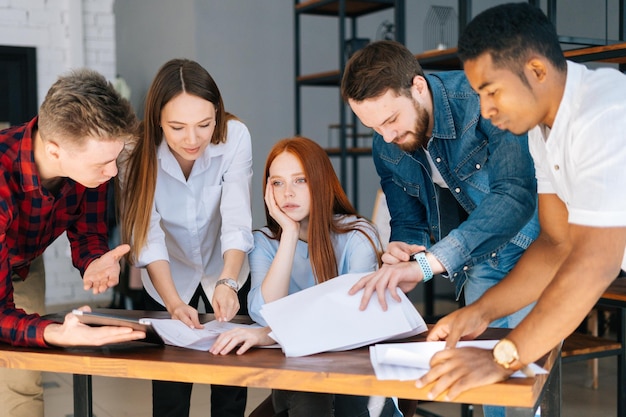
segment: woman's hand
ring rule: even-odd
[[[215,287],[212,304],[216,320],[222,322],[230,321],[236,314],[240,308],[239,300],[236,292],[232,289],[225,285],[219,285]]]
[[[268,326],[261,328],[237,328],[221,333],[209,351],[213,354],[218,355],[225,355],[238,346],[241,346],[236,352],[239,356],[254,346],[264,346],[276,343],[269,335],[271,330]]]
[[[274,192],[274,188],[269,180],[266,186],[266,190],[264,199],[270,215],[279,225],[284,232],[294,232],[298,235],[300,228],[300,223],[293,220],[285,213],[282,210],[277,204],[275,198]]]
[[[198,311],[194,308],[181,301],[182,302],[170,309],[170,314],[172,318],[179,320],[189,327],[195,329],[200,329],[204,327],[199,321]]]

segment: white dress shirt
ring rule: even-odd
[[[233,248],[248,253],[253,249],[251,205],[252,154],[250,133],[241,121],[231,120],[228,124],[227,141],[216,145],[210,144],[201,157],[195,161],[189,177],[185,179],[181,168],[164,139],[157,152],[158,168],[156,189],[147,241],[139,256],[137,266],[142,267],[159,260],[169,261],[173,281],[181,299],[188,304],[200,282],[209,300],[212,300],[215,284],[223,268],[223,253]],[[163,304],[145,269],[142,269],[142,281],[145,289],[151,297]],[[241,287],[249,274],[249,266],[245,263],[237,280]]]

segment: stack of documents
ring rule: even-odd
[[[445,342],[440,341],[436,342],[423,342],[380,344],[370,347],[370,359],[378,380],[415,380],[422,377],[430,368],[429,364],[432,357],[435,353],[445,348]],[[492,349],[499,340],[475,340],[473,341],[461,341],[457,343],[457,347],[476,347],[486,349]],[[529,365],[536,375],[547,373],[544,369],[534,363]],[[511,377],[526,377],[521,371],[517,371]]]
[[[367,308],[363,311],[359,310],[363,290],[352,296],[347,292],[359,279],[368,274],[345,274],[265,305],[259,311],[272,330],[270,336],[280,344],[286,356],[291,357],[303,356],[328,351],[348,350],[385,340],[409,337],[426,331],[427,327],[422,317],[404,294],[398,290],[402,302],[397,302],[387,293],[387,311],[383,311],[375,294],[371,299]]]
[[[192,329],[179,320],[171,319],[144,319],[149,322],[165,344],[197,350],[208,351],[222,332],[239,327],[247,328],[260,326],[255,324],[251,325],[233,323],[229,322],[221,322],[214,320],[203,324],[204,328],[200,329]]]
[[[171,319],[142,318],[138,319],[118,311],[109,312],[103,311],[92,311],[73,310],[72,312],[82,323],[97,326],[112,326],[129,327],[146,333],[146,339],[141,340],[152,343],[164,344],[180,347],[208,351],[221,333],[234,328],[240,328],[262,327],[256,324],[249,325],[226,322],[221,322],[214,320],[203,324],[203,329],[192,329],[179,320]]]

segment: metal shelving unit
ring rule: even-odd
[[[301,2],[294,0],[294,49],[295,71],[295,131],[297,135],[302,134],[302,95],[301,88],[306,87],[337,87],[337,97],[339,101],[339,121],[338,126],[339,148],[328,149],[329,156],[338,157],[340,162],[339,178],[344,189],[348,192],[348,159],[352,158],[352,183],[351,192],[353,205],[358,206],[358,157],[372,153],[359,147],[357,140],[359,136],[356,117],[343,102],[338,89],[341,79],[343,69],[347,61],[345,51],[349,41],[357,38],[358,18],[370,14],[394,8],[394,17],[395,39],[401,43],[405,43],[405,0],[309,0]],[[303,74],[301,70],[301,29],[300,20],[303,15],[324,16],[336,17],[338,25],[338,42],[339,48],[338,69],[314,74]]]
[[[618,63],[621,71],[626,71],[626,23],[626,8],[624,0],[619,0],[619,40],[587,38],[570,36],[558,36],[561,43],[569,45],[577,45],[582,47],[571,49],[564,50],[566,58],[576,62],[595,62]],[[460,69],[461,65],[456,53],[457,48],[448,48],[450,49],[430,51],[416,55],[423,68],[427,70],[447,70]],[[458,0],[459,16],[459,33],[461,33],[472,17],[472,0]],[[557,0],[547,0],[547,15],[556,28],[557,20]],[[529,4],[540,7],[540,0],[529,0]]]

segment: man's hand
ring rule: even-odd
[[[216,320],[223,322],[230,321],[236,314],[239,310],[240,306],[237,294],[232,289],[225,285],[219,285],[215,287],[212,304]]]
[[[396,264],[400,262],[404,262],[409,261],[411,254],[425,251],[426,247],[418,245],[410,244],[402,242],[395,241],[389,243],[385,252],[383,253],[382,258],[383,263],[388,264]]]
[[[265,327],[261,328],[237,328],[221,333],[216,341],[212,346],[210,350],[211,353],[217,355],[225,355],[238,346],[240,346],[236,353],[240,355],[246,352],[250,348],[254,346],[262,346],[271,345],[276,343],[269,335],[270,331],[270,327]]]
[[[449,314],[438,321],[436,325],[432,328],[427,337],[427,341],[435,341],[446,340],[446,349],[454,348],[461,338],[470,339],[474,339],[485,331],[490,323],[489,319],[485,318],[475,304],[472,304]]]
[[[429,384],[434,383],[428,395],[429,399],[434,399],[448,389],[445,400],[452,400],[465,391],[469,389],[494,383],[507,379],[512,373],[496,363],[490,350],[467,347],[461,348],[445,349],[433,355],[430,363],[431,369],[421,378],[417,380],[416,385],[420,389]]]
[[[388,289],[392,298],[400,303],[401,299],[397,292],[397,288],[406,293],[414,288],[423,278],[421,270],[414,262],[400,262],[393,265],[385,264],[377,271],[362,278],[353,285],[349,291],[349,295],[353,295],[362,289],[364,290],[360,306],[360,310],[365,310],[374,292],[377,292],[377,297],[383,311],[387,311],[386,292]]]
[[[91,262],[85,271],[83,278],[84,290],[87,291],[92,290],[95,295],[106,291],[109,287],[113,287],[119,283],[120,266],[119,261],[125,254],[129,252],[130,248],[129,244],[123,244],[118,246],[114,249],[106,253],[99,258]]]
[[[68,347],[73,346],[100,346],[108,344],[126,342],[142,339],[146,337],[145,332],[134,330],[129,327],[107,326],[95,327],[91,327],[80,322],[74,314],[68,313],[65,317],[63,324],[52,324],[47,326],[44,330],[44,340],[51,345]],[[88,306],[84,306],[79,309],[85,311],[92,311]]]

